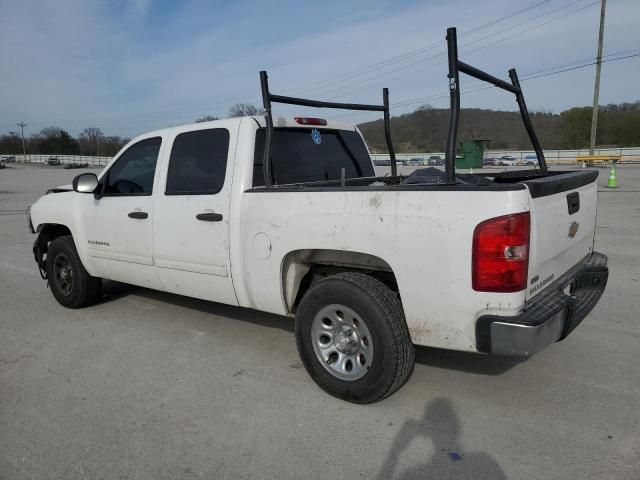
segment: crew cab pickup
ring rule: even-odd
[[[305,117],[271,119],[270,101],[293,100],[269,94],[264,75],[265,116],[226,119],[159,130],[136,137],[97,175],[85,172],[73,179],[72,186],[55,188],[30,207],[29,226],[37,234],[33,255],[57,302],[69,308],[85,307],[100,300],[101,278],[295,318],[295,337],[302,362],[313,379],[328,393],[359,404],[381,400],[401,387],[413,371],[414,345],[492,354],[528,356],[565,337],[585,318],[601,297],[608,277],[607,258],[594,250],[597,197],[596,171],[514,171],[491,174],[459,174],[447,181],[449,171],[427,167],[407,176],[377,174],[358,128],[334,121]]]

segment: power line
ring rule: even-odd
[[[381,66],[397,63],[411,57],[424,53],[444,44],[444,39],[430,45],[406,52],[372,64],[329,78],[322,81],[308,84],[303,88],[289,90],[292,92],[309,91],[309,89],[316,89],[318,85],[321,85],[339,82],[367,73]],[[514,17],[539,6],[548,3],[553,0],[543,0],[532,5],[487,23],[480,25],[460,34],[461,38],[472,34],[476,32],[497,24],[503,21]],[[574,3],[583,0],[575,0]]]
[[[523,82],[539,78],[550,76],[591,66],[596,64],[598,60],[580,65],[568,67],[575,64],[575,62],[556,67],[551,67],[557,70],[548,73],[549,68],[531,73],[522,77],[519,81]],[[392,107],[402,107],[442,99],[449,98],[449,93],[444,93],[426,97],[409,100],[391,104]],[[607,55],[607,57],[618,55],[632,51],[639,52],[603,60],[599,63],[604,63],[611,62],[633,58],[640,57],[640,49],[636,49]],[[485,90],[496,88],[494,85],[487,85],[477,84],[460,92],[464,94],[470,94]],[[366,114],[369,112],[357,112],[333,117],[329,117],[335,119]]]
[[[561,19],[585,9],[598,4],[599,0],[577,9],[533,26],[523,31],[507,36],[465,52],[467,55],[478,51],[487,47],[522,34]],[[382,81],[378,81],[365,87],[345,92],[331,98],[335,99],[350,95],[364,90],[379,86],[398,79],[406,78],[407,76],[422,72],[446,63],[446,61],[441,61],[394,77],[388,78]],[[400,70],[421,63],[426,60],[446,55],[446,52],[438,54],[400,68],[394,71],[385,73],[369,79],[370,81],[392,73],[395,73]],[[556,9],[523,23],[534,20],[560,9]],[[462,50],[476,42],[470,42],[460,47]],[[511,29],[509,28],[490,35],[495,36]],[[560,8],[567,8],[565,7],[584,0],[577,0]],[[340,90],[345,87],[338,89],[334,89],[324,92],[325,94]],[[363,81],[359,81],[347,86],[356,86]]]
[[[433,49],[444,44],[444,41],[439,41],[426,47],[420,48],[362,68],[319,82],[308,84],[303,89],[285,89],[291,93],[314,90],[318,89],[312,85],[327,85],[340,82],[369,72],[375,69],[374,67],[396,63],[410,57]],[[462,45],[462,49],[480,41],[505,32],[517,27],[551,14],[586,0],[574,0],[569,3],[545,12],[542,14],[515,25]],[[485,23],[459,35],[464,37],[518,15],[547,3],[553,0],[544,0],[495,20]],[[424,62],[424,61],[446,55],[446,53],[440,53],[400,67],[387,73],[379,74],[369,79],[360,80],[346,86],[347,87],[359,85],[364,81],[372,80]],[[404,76],[393,77],[382,82],[378,82],[365,88],[348,91],[332,98],[341,98],[384,83],[406,77]],[[526,31],[530,30],[575,13],[581,8],[534,26]],[[445,62],[439,62],[424,68],[408,73],[407,75],[430,69]],[[324,94],[343,90],[345,86],[322,91],[318,94]],[[473,52],[504,40],[499,40],[471,51]],[[197,109],[198,113],[206,113],[207,109]],[[247,104],[260,99],[257,96],[252,101],[245,101]],[[224,116],[224,113],[214,113],[218,116]],[[224,102],[216,102],[215,104],[224,104]],[[588,8],[591,4],[582,8]]]
[[[597,0],[589,4],[583,6],[577,9],[560,16],[551,19],[541,23],[519,32],[507,36],[481,46],[475,49],[465,52],[466,54],[473,53],[476,51],[487,47],[511,38],[518,36],[548,24],[556,21],[584,10],[600,3],[600,0]]]
[[[569,63],[555,66],[519,75],[521,81],[534,78],[545,76],[540,74],[552,71],[552,74],[568,71],[567,67],[578,65],[575,69],[581,68],[595,64],[596,57],[584,59]],[[477,91],[495,88],[493,85],[488,85],[483,82],[479,82],[470,86],[464,93],[473,93]],[[612,53],[604,56],[602,58],[615,57],[640,52],[640,49],[631,49]],[[417,98],[401,101],[403,103],[393,104],[393,106],[403,106],[420,102],[425,100],[424,96]],[[627,58],[631,58],[637,55],[630,55],[612,59],[610,60],[617,60]],[[437,98],[448,98],[448,93],[438,94]],[[501,78],[506,81],[511,81],[508,77]],[[413,100],[419,100],[416,102]]]
[[[575,65],[581,64],[592,61],[596,59],[596,57],[592,57],[580,60],[566,64],[558,65],[541,70],[538,70],[533,72],[523,73],[522,76],[523,77],[557,69]],[[630,49],[608,54],[602,57],[605,58],[633,53],[638,51],[640,49]]]
[[[136,122],[138,126],[146,124],[151,125],[156,122],[153,119],[165,113],[182,111],[186,113],[178,117],[171,115],[171,119],[167,123],[177,124],[179,118],[192,118],[199,115],[212,113],[217,116],[225,116],[224,112],[211,112],[211,105],[228,105],[238,101],[229,99],[215,102],[206,106],[195,108],[190,107],[158,111],[153,114],[144,113],[115,116],[111,117],[114,121],[101,122],[102,127],[116,126],[128,123],[121,121],[123,117],[133,117],[144,116],[144,121]],[[332,98],[339,98],[372,88],[383,83],[387,83],[437,66],[445,62],[439,62],[401,75],[386,79],[381,82],[376,80],[384,76],[389,75],[436,57],[446,55],[441,53],[410,64],[399,67],[389,72],[383,73],[368,79],[363,79],[346,86],[342,86],[338,89],[332,88],[327,93],[340,90],[341,94]],[[390,60],[395,62],[397,58],[401,61],[434,48],[445,43],[440,41],[435,44],[408,52],[377,63],[318,82],[314,85],[322,84],[326,86],[337,82],[336,78],[348,79],[350,74],[353,78],[370,72],[373,67],[388,64]],[[596,1],[587,5],[535,25],[530,28],[485,44],[466,52],[468,54],[525,33],[539,27],[566,17],[600,2]],[[512,29],[576,4],[586,0],[575,0],[569,3],[545,12],[530,19],[511,26],[462,45],[462,49],[478,42],[494,36],[499,35]],[[474,28],[461,34],[460,37],[469,36],[476,32],[499,23],[547,3],[553,0],[544,0],[525,8]],[[373,80],[377,83],[345,92],[344,88],[355,86]],[[314,84],[309,84],[305,86],[306,90]],[[359,74],[354,76],[355,72],[364,72]],[[257,96],[252,101],[259,100]]]
[[[376,67],[392,65],[443,45],[445,41],[441,40],[436,43],[394,56],[379,62],[314,83],[306,84],[303,88],[293,89],[286,89],[291,93],[308,91],[344,81],[374,71]],[[123,124],[120,120],[124,117],[130,118],[143,116],[148,119],[171,112],[190,112],[189,117],[200,114],[211,113],[211,106],[230,105],[234,103],[252,103],[261,100],[257,96],[250,100],[231,99],[214,102],[205,107],[187,107],[157,111],[150,113],[138,113],[112,116],[115,122],[102,123],[102,125],[116,125]],[[554,0],[542,0],[512,13],[477,26],[465,32],[461,32],[458,37],[462,38],[497,24],[548,3]],[[428,57],[419,62],[410,64],[400,68],[407,68],[423,61],[443,55],[439,54],[434,57]],[[213,113],[218,116],[224,116],[224,113]],[[583,0],[574,0],[570,5]],[[567,8],[567,4],[559,8]],[[552,13],[558,9],[543,14]]]
[[[637,54],[628,55],[617,58],[610,59],[606,60],[602,60],[601,62],[591,62],[587,64],[574,67],[570,68],[567,68],[553,72],[534,76],[524,79],[529,80],[537,78],[540,78],[565,72],[579,69],[594,65],[598,63],[604,63],[622,60],[631,58],[640,57],[640,53],[635,53]]]

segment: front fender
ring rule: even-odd
[[[86,243],[86,235],[82,227],[82,215],[81,194],[71,191],[60,192],[60,193],[45,195],[31,206],[31,220],[38,237],[34,245],[34,254],[38,263],[37,247],[40,247],[41,255],[45,255],[49,243],[58,236],[71,235],[74,240],[75,246],[81,261],[88,273],[94,276],[98,276],[95,266],[87,254]]]

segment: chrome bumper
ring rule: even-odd
[[[526,305],[524,311],[518,316],[509,317],[494,315],[481,315],[476,324],[476,339],[478,351],[503,355],[529,356],[545,348],[552,343],[566,338],[581,322],[596,305],[605,289],[608,277],[607,256],[594,252],[570,270]],[[570,294],[563,293],[570,286]]]

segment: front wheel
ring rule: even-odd
[[[296,316],[295,326],[296,342],[301,359],[307,371],[316,383],[329,394],[353,403],[370,403],[381,400],[398,390],[409,378],[413,370],[415,353],[404,317],[401,303],[396,293],[371,276],[359,273],[349,272],[328,277],[316,283],[308,290],[300,303]]]
[[[91,276],[84,267],[79,257],[72,236],[62,236],[53,240],[48,247],[46,267],[48,282],[54,296],[59,303],[68,308],[81,308],[97,302],[101,295],[101,279]]]

